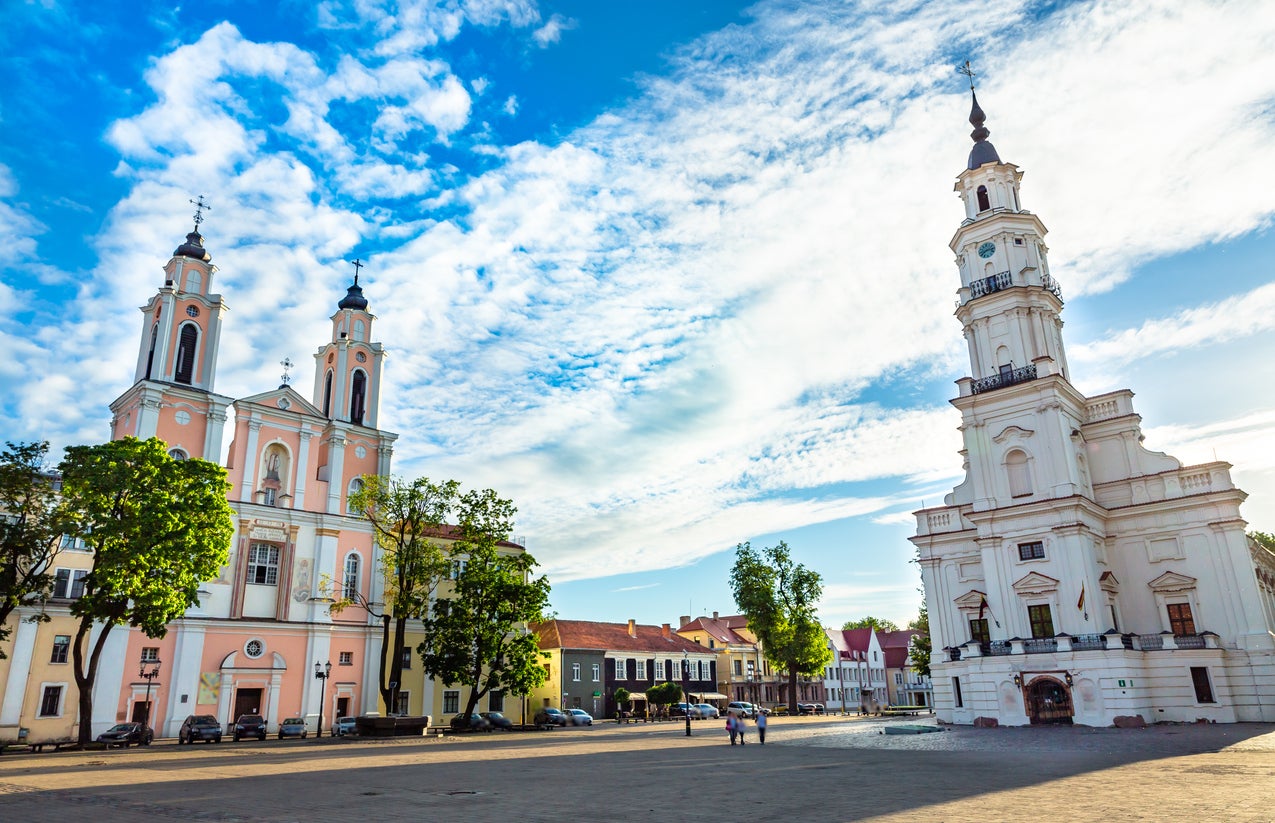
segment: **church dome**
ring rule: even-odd
[[[974,142],[967,163],[967,169],[972,170],[988,163],[1000,163],[1001,161],[995,148],[987,139],[991,131],[984,126],[986,115],[978,104],[976,95],[972,95],[973,101],[969,122],[975,127],[970,135]]]
[[[182,256],[187,257],[205,262],[211,262],[211,257],[203,245],[203,238],[197,231],[193,231],[186,236],[186,242],[177,247],[172,256]]]
[[[347,293],[338,304],[338,309],[349,309],[366,310],[369,301],[363,296],[362,290],[356,279],[355,283],[348,288]]]

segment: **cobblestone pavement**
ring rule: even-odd
[[[425,739],[269,741],[180,746],[166,740],[146,749],[14,755],[0,757],[0,821],[226,821],[420,821],[772,821],[806,816],[818,821],[1019,821],[1051,816],[1068,821],[1275,821],[1275,725],[1160,726],[1139,730],[1067,728],[959,729],[920,735],[884,735],[882,729],[901,722],[847,718],[773,719],[766,746],[759,746],[752,728],[745,747],[729,747],[724,730],[713,722],[694,723],[691,738],[680,724],[629,725]]]

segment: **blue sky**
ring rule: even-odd
[[[519,533],[555,583],[554,607],[562,617],[666,623],[684,614],[734,610],[726,580],[735,543],[784,541],[826,580],[822,615],[830,625],[870,612],[905,622],[919,603],[909,513],[960,482],[958,416],[947,402],[969,366],[952,306],[959,278],[946,245],[963,214],[951,187],[968,154],[968,92],[953,66],[973,60],[995,147],[1026,172],[1022,200],[1050,227],[1051,266],[1067,297],[1064,333],[1074,380],[1086,394],[1132,387],[1149,446],[1190,462],[1231,461],[1252,528],[1275,531],[1275,389],[1271,382],[1275,241],[1275,11],[1262,1],[1174,5],[1146,2],[585,2],[366,0],[171,3],[18,1],[5,3],[0,124],[0,369],[0,430],[5,438],[93,443],[108,436],[108,403],[128,385],[139,340],[137,309],[158,286],[160,268],[190,226],[190,198],[203,193],[214,205],[203,227],[228,307],[217,390],[241,397],[276,385],[282,358],[308,363],[359,256],[379,338],[391,350],[381,420],[400,435],[395,471],[495,488],[519,504]]]

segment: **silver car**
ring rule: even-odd
[[[332,726],[332,736],[344,736],[357,734],[356,718],[352,716],[346,717],[338,718]]]
[[[714,705],[703,703],[692,705],[692,709],[699,713],[691,715],[700,719],[714,719],[720,716],[719,710]]]

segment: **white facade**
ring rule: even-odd
[[[1232,485],[1227,462],[1185,467],[1170,456],[1145,449],[1130,390],[1086,398],[1072,385],[1061,336],[1062,292],[1049,273],[1044,224],[1020,204],[1021,171],[995,155],[976,100],[973,115],[975,149],[956,186],[967,212],[951,243],[962,278],[956,314],[964,329],[973,376],[958,380],[966,478],[938,507],[918,511],[916,537],[930,616],[933,686],[940,720],[964,724],[986,717],[1008,725],[1051,722],[1109,725],[1122,716],[1150,722],[1209,720],[1221,722],[1275,720],[1275,618],[1268,581],[1275,581],[1275,556],[1250,544],[1238,508],[1247,495]]]

